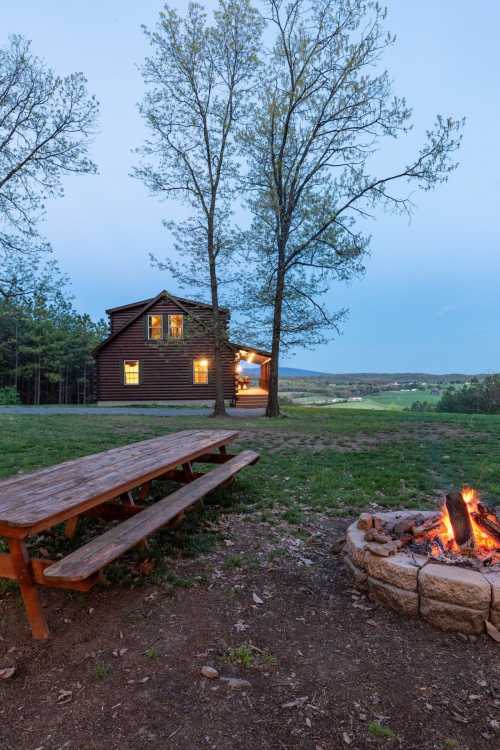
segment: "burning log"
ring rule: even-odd
[[[443,521],[441,512],[435,516],[428,519],[418,526],[415,526],[412,531],[415,537],[419,536],[424,535],[431,531],[440,529],[443,525]]]
[[[452,527],[455,540],[461,549],[469,547],[474,547],[474,538],[472,526],[467,505],[461,492],[452,491],[446,497],[446,506]]]
[[[473,512],[472,517],[478,526],[490,535],[496,541],[500,544],[500,524],[493,520],[491,516],[486,515],[479,512]]]

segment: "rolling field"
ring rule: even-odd
[[[421,402],[425,401],[434,405],[440,400],[440,396],[434,395],[431,391],[423,390],[416,391],[387,391],[365,397],[361,402],[354,402],[335,404],[328,407],[330,408],[366,409],[371,410],[386,410],[399,411],[410,408],[417,401]]]

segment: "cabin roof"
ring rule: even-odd
[[[176,304],[188,315],[199,322],[204,328],[208,330],[206,324],[197,318],[194,312],[185,307],[185,304],[211,309],[210,305],[192,300],[189,300],[175,296],[163,289],[159,294],[152,298],[117,307],[107,309],[106,313],[110,313],[131,308],[138,308],[136,313],[119,329],[110,335],[93,350],[93,355],[97,353],[120,335],[131,325],[152,307],[158,301],[164,296]],[[241,350],[249,351],[265,357],[271,357],[270,353],[264,351],[251,346],[225,341],[224,343],[234,351]],[[221,312],[230,312],[225,308],[221,308]]]
[[[163,293],[174,301],[208,309],[212,309],[212,305],[194,300],[183,298],[176,295],[175,296],[165,290],[163,290],[160,294],[155,297],[142,300],[115,307],[109,308],[105,310],[106,314],[110,314],[135,307],[144,307],[149,304],[152,300],[156,300],[160,298]],[[228,313],[229,309],[220,307],[220,311],[224,313]]]

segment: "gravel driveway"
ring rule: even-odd
[[[138,416],[138,415],[167,417],[172,416],[178,417],[183,416],[208,416],[212,413],[210,407],[110,407],[42,405],[40,406],[0,406],[0,414],[41,415],[73,414],[96,415],[129,415]],[[249,409],[227,408],[228,415],[236,417],[252,417],[263,416],[265,412],[264,408]]]

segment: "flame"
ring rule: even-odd
[[[474,536],[476,551],[482,551],[493,550],[497,548],[497,542],[484,530],[476,523],[471,514],[477,511],[480,498],[478,492],[471,487],[465,486],[462,490],[462,495],[467,506]],[[453,530],[447,509],[444,503],[442,510],[442,522],[444,526],[444,530],[439,534],[446,547],[450,550],[456,552],[461,552],[461,551],[454,538]]]

